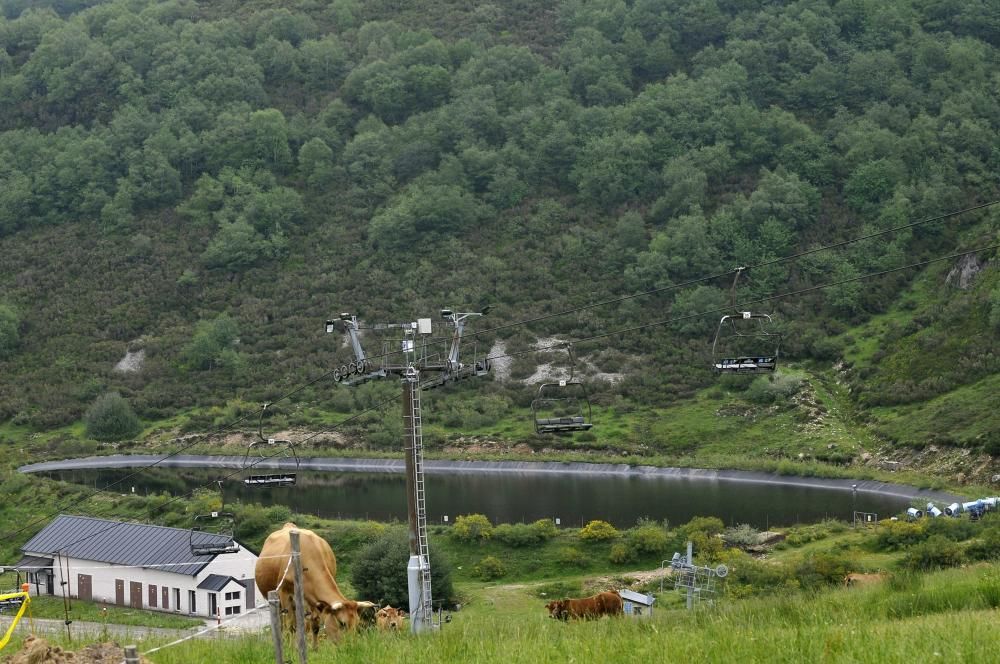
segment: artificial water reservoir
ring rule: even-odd
[[[851,491],[851,481],[780,477],[753,473],[651,469],[647,472],[633,472],[624,467],[604,467],[585,464],[478,464],[430,461],[426,482],[428,521],[439,524],[460,514],[485,513],[494,523],[530,521],[542,518],[559,518],[563,525],[574,526],[595,518],[626,528],[643,517],[680,524],[695,516],[717,516],[728,524],[749,523],[759,528],[817,521],[826,518],[851,519],[854,510],[878,513],[881,519],[898,514],[913,502],[948,499],[947,495],[872,482],[858,482],[859,491]],[[197,468],[198,458],[188,459],[181,467],[148,469],[116,485],[135,471],[124,468],[97,468],[105,457],[78,461],[77,469],[53,469],[49,463],[25,469],[56,479],[102,488],[114,484],[117,492],[185,494],[195,488],[209,486],[219,477],[232,476],[223,484],[226,504],[254,502],[286,505],[294,511],[333,518],[355,518],[385,521],[406,519],[405,481],[401,472],[402,462],[379,460],[353,466],[353,472],[300,470],[296,487],[249,489],[231,467]],[[352,460],[314,460],[310,461],[338,466]]]

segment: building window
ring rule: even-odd
[[[225,609],[225,615],[229,616],[230,615],[235,615],[240,614],[240,606],[226,606]]]
[[[239,600],[241,595],[240,591],[236,591],[230,592],[225,593],[225,600]]]
[[[197,613],[196,606],[196,594],[194,590],[188,590],[189,609],[189,613]]]

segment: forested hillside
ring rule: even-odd
[[[0,434],[7,438],[76,424],[110,391],[122,394],[145,425],[198,430],[248,411],[350,359],[340,335],[324,336],[323,320],[345,310],[371,321],[405,321],[451,307],[470,312],[490,303],[490,314],[472,326],[487,329],[767,261],[1000,198],[1000,5],[989,0],[722,0],[288,1],[0,1]],[[1000,280],[995,249],[967,257],[766,303],[784,335],[783,356],[836,395],[851,421],[871,424],[879,437],[906,445],[957,444],[1000,454],[1000,417],[988,404],[1000,374]],[[598,409],[624,417],[623,436],[666,451],[686,434],[626,417],[636,411],[663,418],[714,382],[709,353],[718,313],[729,301],[730,276],[481,335],[477,347],[519,354],[546,339],[577,339],[680,317],[681,321],[577,346]],[[737,296],[745,302],[998,243],[1000,207],[989,208],[750,271]],[[443,430],[487,432],[504,419],[522,418],[535,387],[521,383],[541,363],[567,363],[563,355],[530,352],[514,357],[509,380],[467,381],[432,397],[431,416]],[[396,390],[385,383],[352,390],[319,381],[275,409],[283,424],[317,427],[333,413],[353,413]],[[373,445],[399,445],[395,430],[376,419],[364,425]],[[778,402],[786,385],[757,387],[761,404]],[[140,352],[131,371],[114,370],[127,351]],[[602,441],[599,427],[580,442]]]

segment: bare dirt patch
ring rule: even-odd
[[[58,646],[51,646],[43,637],[29,636],[24,642],[20,651],[4,659],[4,664],[121,664],[125,659],[124,648],[118,644],[113,642],[98,643],[89,645],[75,652],[65,650]],[[140,656],[140,661],[145,664],[151,664],[148,659]]]

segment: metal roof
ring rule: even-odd
[[[647,606],[651,606],[655,601],[654,597],[632,591],[625,589],[617,591],[623,600],[641,604]]]
[[[24,545],[21,550],[27,554],[60,554],[74,558],[117,565],[159,569],[163,571],[193,576],[197,575],[216,555],[191,555],[189,530],[137,523],[132,523],[78,516],[60,515]],[[217,537],[201,532],[198,538]],[[229,541],[226,537],[218,536],[220,542]]]
[[[197,588],[200,589],[216,592],[221,590],[232,581],[242,586],[243,584],[234,577],[226,575],[210,574],[203,581],[198,584]]]
[[[34,571],[44,569],[52,569],[54,565],[54,559],[34,556],[24,555],[17,563],[11,567],[11,569],[23,571]]]

